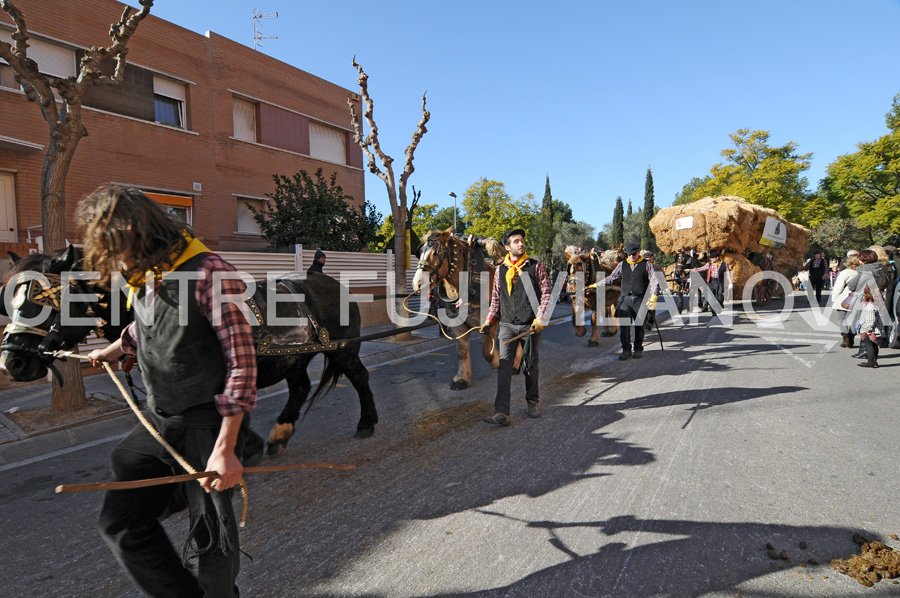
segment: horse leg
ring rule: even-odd
[[[471,376],[471,368],[468,337],[457,338],[457,352],[458,370],[452,381],[451,390],[462,390],[470,386]]]
[[[373,435],[375,424],[379,422],[372,392],[369,383],[369,373],[357,354],[351,359],[349,364],[342,368],[343,373],[351,383],[358,394],[361,412],[354,438],[367,438]]]
[[[596,309],[592,312],[591,319],[591,327],[592,331],[590,340],[588,342],[588,347],[595,347],[599,346],[600,342],[600,328],[598,325],[597,319],[598,319],[597,311]]]
[[[284,377],[288,384],[289,393],[288,400],[271,431],[268,440],[268,455],[274,455],[284,450],[295,429],[295,422],[299,417],[300,411],[308,396],[311,388],[311,382],[306,369],[307,363],[291,372]]]
[[[615,308],[613,304],[608,304],[605,309],[606,313],[607,322],[610,322],[604,326],[603,336],[613,336],[617,333],[618,329],[617,325],[613,323],[616,313]]]

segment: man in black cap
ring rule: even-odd
[[[617,317],[631,319],[631,325],[620,325],[620,339],[622,346],[622,353],[618,359],[625,361],[633,356],[636,360],[642,357],[643,349],[644,329],[643,325],[634,325],[634,321],[641,307],[641,303],[649,288],[650,298],[647,303],[648,310],[654,310],[658,299],[659,282],[654,273],[653,264],[641,256],[639,244],[631,242],[625,246],[626,260],[618,264],[611,274],[597,284],[597,288],[613,284],[621,279],[621,295],[617,305]],[[634,344],[632,349],[631,334],[634,327]]]
[[[809,280],[815,291],[816,301],[821,304],[821,295],[822,291],[828,271],[828,262],[823,256],[821,250],[816,250],[811,259],[810,258],[801,270],[809,272]]]
[[[321,249],[317,249],[315,253],[314,259],[311,265],[307,271],[308,273],[315,272],[323,273],[323,269],[326,261],[326,255]]]
[[[721,259],[717,250],[711,250],[709,253],[709,259],[707,263],[700,267],[691,270],[704,275],[711,295],[715,298],[719,305],[724,305],[724,292],[727,279],[727,273],[730,271],[726,263]],[[708,296],[703,296],[702,301],[702,311],[712,310],[711,308]]]
[[[495,271],[489,314],[481,327],[481,333],[486,333],[491,325],[499,321],[498,338],[500,352],[498,374],[498,383],[493,415],[485,417],[484,422],[505,427],[510,424],[511,382],[513,364],[519,343],[524,344],[520,367],[524,368],[527,409],[527,416],[537,419],[541,414],[539,403],[539,349],[542,329],[548,321],[552,311],[551,298],[552,289],[544,266],[537,260],[528,256],[525,250],[525,230],[518,228],[507,231],[503,236],[503,243],[508,254]],[[519,341],[506,344],[511,339],[528,331],[532,332]],[[540,304],[536,314],[531,300],[535,297],[540,297]]]

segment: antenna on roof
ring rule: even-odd
[[[258,8],[255,7],[253,11],[253,31],[254,49],[257,50],[262,46],[261,40],[266,39],[277,39],[277,36],[265,36],[261,35],[261,26],[259,22],[262,19],[277,19],[278,15],[277,11],[273,11],[264,13],[260,12]]]

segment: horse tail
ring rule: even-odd
[[[309,411],[315,402],[326,394],[335,387],[342,375],[342,370],[328,354],[324,353],[325,364],[323,370],[318,386],[308,401],[305,413]]]

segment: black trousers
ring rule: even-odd
[[[237,526],[231,504],[233,489],[219,493],[215,500],[200,489],[197,481],[129,490],[107,491],[98,524],[101,534],[124,570],[140,588],[150,596],[164,598],[237,597],[235,582],[238,574],[240,553]],[[213,405],[202,405],[174,418],[148,417],[165,439],[199,471],[203,471],[220,429],[221,419]],[[143,425],[138,425],[113,450],[111,464],[114,481],[126,481],[179,474],[185,472]],[[197,576],[186,568],[181,555],[172,545],[160,521],[187,506],[190,510],[194,541],[199,548],[212,547],[197,556]],[[215,517],[225,508],[226,512],[222,532],[226,535],[229,554],[223,552],[218,530],[211,534],[204,515]],[[249,418],[245,415],[238,453],[249,426]]]
[[[525,338],[507,345],[506,341],[530,329],[530,324],[518,325],[501,322],[498,327],[499,355],[498,380],[497,391],[495,399],[495,413],[503,413],[509,416],[511,407],[511,382],[515,357],[518,347],[523,344]],[[539,349],[541,333],[535,333],[530,336],[531,348],[531,360],[530,367],[525,370],[525,397],[528,402],[539,402]]]
[[[810,282],[813,287],[815,291],[815,295],[817,302],[821,302],[821,297],[823,288],[825,284],[825,280],[819,275],[814,275],[810,272]]]
[[[638,296],[627,295],[622,297],[617,308],[616,314],[618,318],[626,318],[631,320],[632,324],[620,324],[619,328],[620,332],[620,339],[623,351],[632,351],[631,332],[634,327],[634,350],[643,350],[643,343],[645,332],[643,325],[633,325],[641,306],[641,302],[643,298]]]

